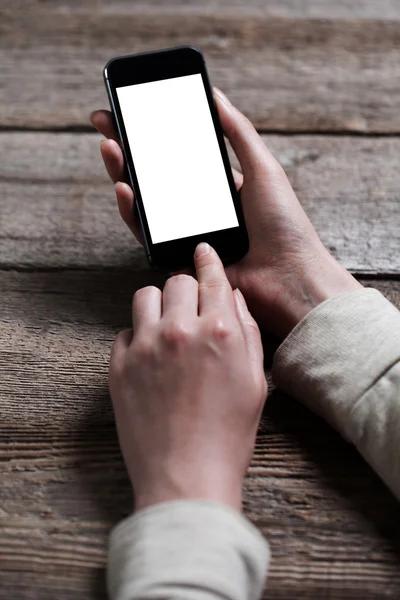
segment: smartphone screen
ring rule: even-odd
[[[238,221],[201,74],[197,73],[189,75],[119,87],[116,90],[122,116],[153,244],[161,243],[206,233],[239,227]]]

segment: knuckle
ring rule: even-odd
[[[172,320],[167,322],[164,326],[161,331],[161,337],[163,342],[170,348],[177,348],[190,343],[192,339],[193,335],[189,327],[181,322],[174,320]]]
[[[268,176],[272,179],[276,180],[280,180],[286,178],[286,174],[282,166],[278,160],[273,156],[269,154],[266,164],[266,169]]]
[[[233,337],[234,333],[234,328],[233,323],[230,322],[225,318],[221,316],[213,316],[208,318],[207,329],[208,333],[212,339],[218,342],[225,342]]]
[[[126,329],[118,332],[115,337],[114,340],[111,353],[111,361],[116,361],[118,356],[119,357],[123,356],[127,348],[132,340],[133,333],[132,329]]]
[[[128,329],[124,329],[126,330],[122,330],[117,333],[114,340],[113,349],[117,348],[124,343],[127,337],[128,336],[132,335],[132,330]]]
[[[136,362],[141,362],[147,360],[152,356],[154,349],[154,345],[150,337],[143,336],[133,341],[132,348],[133,357]]]

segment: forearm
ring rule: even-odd
[[[318,306],[295,328],[278,350],[274,360],[273,376],[277,385],[301,400],[310,408],[321,415],[354,444],[396,495],[400,499],[400,465],[398,432],[400,428],[400,313],[376,290],[364,290],[338,296]]]
[[[141,511],[118,525],[111,534],[110,541],[108,571],[108,583],[110,598],[114,600],[154,599],[161,600],[256,600],[261,594],[269,559],[268,545],[257,530],[237,512],[220,504],[198,501],[177,501],[160,504]]]

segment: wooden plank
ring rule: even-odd
[[[77,3],[56,2],[44,7],[33,1],[21,3],[20,11],[8,0],[0,19],[0,79],[3,83],[0,104],[0,127],[61,128],[88,125],[89,111],[107,104],[100,71],[111,56],[190,43],[198,45],[207,57],[213,82],[227,92],[237,104],[260,128],[268,130],[394,132],[400,131],[400,115],[397,104],[400,88],[400,6],[395,0],[327,3],[320,0],[308,0],[265,3],[259,0],[243,3],[183,1],[172,3],[163,8],[161,1],[133,3],[121,0],[111,6],[96,2]]]
[[[104,570],[106,558],[106,540],[109,529],[130,511],[132,498],[118,446],[107,388],[108,355],[116,330],[129,325],[131,294],[139,286],[156,281],[151,273],[91,272],[16,273],[1,271],[2,313],[0,356],[0,549],[0,598],[37,599],[105,598]],[[245,490],[245,512],[270,540],[273,557],[266,598],[305,598],[355,599],[398,598],[400,592],[398,504],[353,449],[316,417],[289,398],[275,390],[267,404]],[[367,284],[379,288],[400,308],[400,281],[371,281]]]
[[[328,3],[324,0],[267,0],[249,0],[244,4],[242,0],[181,0],[171,0],[167,3],[162,0],[135,0],[135,10],[142,12],[148,12],[156,10],[161,14],[179,10],[180,13],[188,14],[202,10],[208,13],[218,12],[235,13],[242,11],[248,14],[258,13],[273,16],[282,16],[302,18],[329,18],[362,19],[381,18],[400,19],[400,13],[397,0],[380,0],[379,5],[373,0],[352,0],[351,4],[348,0],[338,0],[334,3]],[[107,14],[112,14],[132,10],[132,0],[114,0],[110,3],[106,0],[46,0],[46,10],[51,10],[58,14],[65,14],[90,11]],[[2,0],[2,10],[6,11],[16,10],[37,11],[41,4],[40,0]]]
[[[0,263],[3,268],[123,268],[130,269],[146,266],[143,255],[117,213],[113,189],[106,176],[99,152],[99,136],[87,134],[19,133],[1,133],[0,138]],[[400,273],[400,234],[399,171],[400,138],[364,138],[324,136],[269,136],[266,141],[284,166],[306,210],[324,242],[347,268],[358,273]]]

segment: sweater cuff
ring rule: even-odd
[[[142,510],[118,524],[110,534],[108,569],[108,587],[111,600],[132,600],[136,598],[172,598],[179,600],[226,598],[230,600],[256,599],[261,595],[269,559],[269,549],[267,543],[255,527],[239,513],[224,505],[203,501],[188,500],[163,503]]]
[[[348,440],[356,444],[362,434],[361,422],[351,418],[351,413],[357,402],[382,374],[400,359],[400,312],[375,289],[368,288],[337,296],[322,303],[314,309],[298,324],[275,353],[272,376],[277,386],[298,399],[333,425]]]

